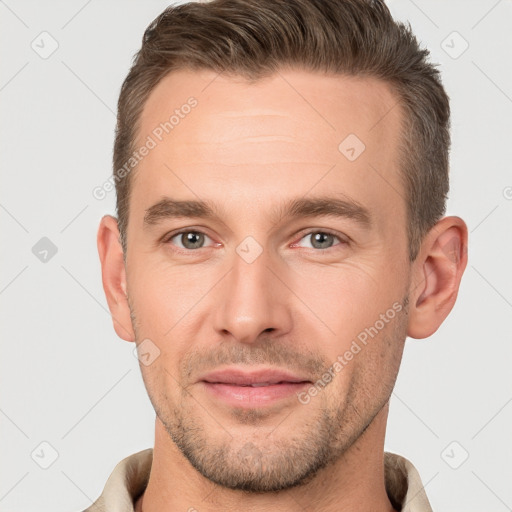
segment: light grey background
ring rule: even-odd
[[[83,0],[45,2],[0,0],[2,58],[0,62],[1,156],[0,220],[1,224],[0,309],[2,332],[0,419],[1,430],[0,503],[1,511],[79,511],[96,499],[117,461],[153,444],[154,415],[130,344],[116,338],[102,289],[95,236],[101,215],[114,212],[114,192],[99,202],[91,192],[111,174],[111,156],[117,96],[135,51],[139,48],[144,29],[169,2],[153,0],[147,2]],[[504,511],[512,508],[512,397],[511,374],[512,338],[509,321],[512,313],[511,233],[512,219],[512,3],[507,0],[457,1],[392,0],[388,3],[396,19],[407,20],[440,67],[452,107],[451,190],[448,213],[463,216],[470,229],[469,262],[456,306],[441,328],[429,340],[407,340],[400,376],[391,403],[386,449],[405,455],[417,466],[435,511]],[[44,236],[57,247],[57,254],[44,253]]]

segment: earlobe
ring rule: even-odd
[[[425,237],[417,259],[413,265],[413,279],[411,283],[408,335],[413,338],[425,338],[433,334],[439,327],[451,311],[456,301],[461,279],[467,263],[467,227],[463,220],[458,217],[445,217],[434,226]]]
[[[122,249],[119,239],[119,233],[117,219],[109,215],[105,215],[101,220],[97,235],[97,245],[102,271],[102,283],[113,322],[114,328],[119,337],[127,341],[134,341],[135,337],[131,321],[127,295],[126,276],[126,272]]]

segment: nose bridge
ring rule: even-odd
[[[216,329],[225,335],[229,332],[237,341],[247,343],[255,342],[262,332],[271,329],[278,332],[287,331],[290,327],[291,320],[285,297],[281,296],[283,285],[279,283],[270,267],[273,266],[272,259],[268,253],[260,248],[256,247],[253,241],[249,240],[240,244],[233,255],[231,270],[228,274],[220,291],[221,295],[217,310]]]

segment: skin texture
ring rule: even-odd
[[[427,235],[413,264],[408,261],[405,195],[396,164],[402,110],[388,85],[375,79],[323,75],[300,70],[284,70],[255,84],[211,72],[185,70],[171,73],[158,84],[144,107],[138,137],[139,145],[192,95],[198,103],[132,170],[133,185],[128,226],[126,264],[123,259],[115,217],[104,216],[97,235],[104,288],[117,335],[138,345],[148,338],[160,354],[148,365],[140,364],[145,385],[156,412],[154,457],[149,483],[136,508],[145,512],[184,510],[217,511],[283,511],[393,510],[384,488],[383,451],[389,399],[398,373],[406,336],[422,339],[434,333],[453,307],[466,263],[467,227],[459,217],[444,217]],[[378,324],[377,332],[334,376],[306,405],[293,396],[263,407],[229,406],[208,393],[199,381],[206,372],[230,367],[286,369],[314,383],[349,350],[359,334]],[[324,196],[349,200],[368,210],[369,227],[353,218],[322,215],[300,217],[276,215],[288,200]],[[167,218],[150,225],[143,223],[146,210],[166,196],[176,200],[208,200],[218,212],[218,218]],[[365,150],[352,162],[337,147],[351,133],[365,143]],[[174,232],[182,228],[205,234],[196,248]],[[262,252],[249,264],[237,247],[252,255]],[[315,242],[315,234],[328,230],[321,243]]]

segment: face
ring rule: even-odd
[[[398,370],[407,329],[407,292],[410,280],[404,192],[397,166],[401,111],[389,86],[375,79],[321,75],[303,71],[286,71],[252,84],[206,71],[171,72],[153,91],[142,113],[137,148],[152,139],[155,143],[134,170],[127,236],[126,278],[132,323],[138,348],[151,347],[151,364],[140,364],[144,382],[158,418],[175,445],[204,477],[229,488],[271,492],[303,484],[321,468],[334,462],[355,443],[389,399]],[[172,128],[164,124],[175,111]]]

